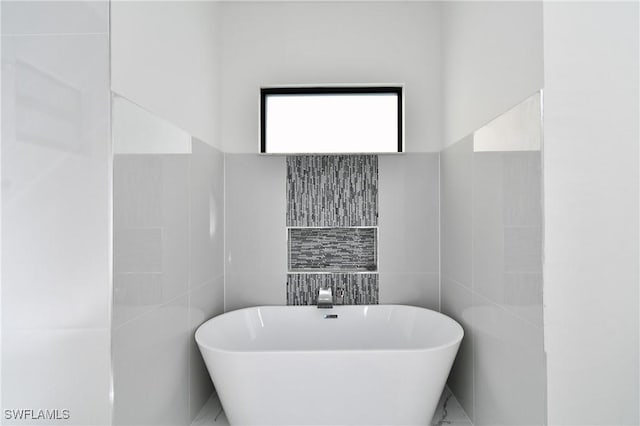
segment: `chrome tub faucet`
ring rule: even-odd
[[[318,291],[317,303],[317,307],[321,309],[333,308],[333,296],[331,287],[320,287]]]

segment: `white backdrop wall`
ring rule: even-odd
[[[553,3],[544,5],[544,39],[545,81],[544,99],[545,251],[545,340],[548,359],[548,424],[639,424],[638,344],[639,323],[638,310],[638,208],[639,74],[639,7],[637,2]]]
[[[174,124],[203,141],[217,148],[221,147],[218,137],[219,130],[218,107],[220,92],[219,84],[220,68],[219,60],[220,32],[219,17],[220,3],[213,1],[112,1],[111,6],[111,80],[112,90],[136,103],[158,116]]]
[[[495,2],[491,1],[477,1],[465,2],[451,1],[442,3],[442,74],[443,98],[442,109],[444,146],[448,146],[467,136],[543,87],[542,19],[542,1]]]
[[[406,150],[414,152],[439,152],[442,138],[441,130],[440,21],[440,4],[436,2],[226,2],[221,5],[222,20],[221,77],[224,84],[221,89],[223,103],[221,110],[223,151],[233,153],[258,153],[258,100],[260,85],[353,83],[404,83],[406,92]]]

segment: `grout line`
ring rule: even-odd
[[[227,231],[228,227],[226,214],[227,212],[227,154],[221,151],[220,151],[223,158],[223,170],[222,174],[223,180],[223,227],[223,276],[223,313],[227,311],[227,239]]]
[[[70,327],[56,326],[52,328],[43,328],[39,326],[32,326],[19,328],[17,327],[8,327],[5,330],[5,334],[30,332],[34,333],[63,332],[110,332],[111,329],[109,325],[98,327]]]
[[[218,412],[214,418],[214,422],[218,422],[217,421],[219,417],[223,412],[223,407],[221,406]]]
[[[449,391],[456,401],[460,407],[466,419],[470,425],[471,426],[475,426],[472,420],[467,413],[457,397],[455,395],[448,386],[446,386]]]
[[[110,289],[109,308],[109,408],[110,421],[113,425],[115,414],[115,383],[114,379],[115,375],[114,349],[115,345],[113,334],[114,334],[114,326],[113,317],[115,305],[115,284],[114,261],[115,253],[114,249],[115,229],[114,221],[115,213],[114,190],[115,162],[115,158],[113,134],[113,107],[114,95],[111,90],[112,86],[112,16],[112,5],[110,0],[107,5],[107,17],[108,21],[107,25],[107,52],[108,60],[107,71],[108,77],[109,127],[108,131],[109,157],[109,217],[109,285]]]
[[[171,304],[177,300],[186,296],[188,297],[189,291],[180,294],[167,301],[149,308],[149,309],[142,312],[138,314],[119,325],[112,328],[114,330],[118,330],[122,328],[130,323],[150,314],[155,311],[165,307]],[[187,308],[188,310],[188,303]]]
[[[217,280],[221,277],[223,277],[223,274],[216,274],[212,280],[203,282],[191,288],[189,291],[190,292],[196,291],[205,287],[209,285],[215,284]]]
[[[294,275],[317,274],[368,274],[379,275],[380,272],[378,270],[372,271],[359,271],[347,269],[348,270],[328,270],[325,269],[321,270],[287,270],[286,274]]]
[[[289,229],[379,229],[378,225],[370,226],[364,225],[362,226],[288,226],[284,227],[288,230]]]
[[[438,227],[438,292],[438,311],[442,313],[442,192],[441,188],[442,182],[441,151],[436,155],[438,155],[438,221],[437,219]]]
[[[453,392],[449,392],[449,395],[448,395],[443,403],[442,408],[442,416],[434,426],[442,426],[446,423],[449,424],[452,422],[445,420],[448,415],[448,413],[447,406],[450,400],[453,396]]]
[[[30,33],[28,34],[24,33],[5,33],[1,34],[1,37],[55,37],[59,36],[63,37],[78,36],[110,36],[110,30],[104,32],[81,32],[73,33],[75,32],[65,33]],[[111,24],[109,21],[109,26]]]
[[[442,275],[448,280],[471,293],[471,295],[474,295],[482,299],[488,303],[499,308],[509,314],[524,322],[528,325],[537,329],[542,329],[541,325],[537,325],[531,321],[531,320],[521,316],[504,305],[494,301],[470,288],[470,287],[465,285],[454,279],[446,275]]]
[[[3,335],[2,315],[0,313],[0,377],[2,377],[3,353],[2,349]],[[112,365],[111,346],[111,342],[110,343],[109,361],[110,375],[110,396],[113,395]],[[0,309],[2,309],[2,282],[1,277],[3,276],[2,271],[2,263],[0,260]],[[2,221],[3,213],[2,204],[2,190],[0,186],[0,223],[6,223]],[[109,421],[111,424],[113,417],[112,413],[113,409],[112,397],[110,398],[110,416]],[[0,255],[2,252],[3,241],[2,236],[2,226],[0,226]],[[2,171],[2,150],[0,146],[0,176],[3,176]],[[2,7],[0,4],[0,34],[2,34]],[[2,38],[0,35],[0,64],[3,57],[2,53]],[[0,100],[4,100],[3,91],[3,84],[0,84]],[[0,378],[0,404],[3,405],[1,401],[3,401],[1,380]],[[0,135],[4,133],[2,127],[2,120],[0,120]],[[0,102],[0,117],[3,117],[2,112],[2,102]],[[111,315],[109,315],[109,329],[112,326]],[[111,298],[113,298],[113,290],[111,293]],[[109,339],[111,340],[111,333],[109,333]],[[4,90],[6,91],[6,86]]]
[[[187,201],[186,205],[187,211],[187,257],[189,261],[186,273],[187,277],[187,311],[186,315],[187,321],[187,330],[192,340],[191,328],[192,294],[192,266],[192,205],[193,197],[192,188],[193,182],[192,178],[193,166],[193,153],[194,137],[190,135],[190,150],[189,159],[187,165]],[[187,370],[187,418],[191,424],[193,420],[191,411],[192,395],[192,373],[191,375],[192,365],[191,346],[193,342],[188,343]]]

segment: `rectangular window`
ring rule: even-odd
[[[261,153],[394,153],[403,152],[403,87],[381,86],[369,87],[301,87],[261,88]]]

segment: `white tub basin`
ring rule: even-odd
[[[459,324],[447,316],[427,309],[397,305],[353,305],[322,309],[312,306],[274,306],[250,308],[229,312],[209,320],[199,327],[195,337],[230,423],[236,425],[429,425],[464,333]],[[338,318],[324,318],[335,314]]]

